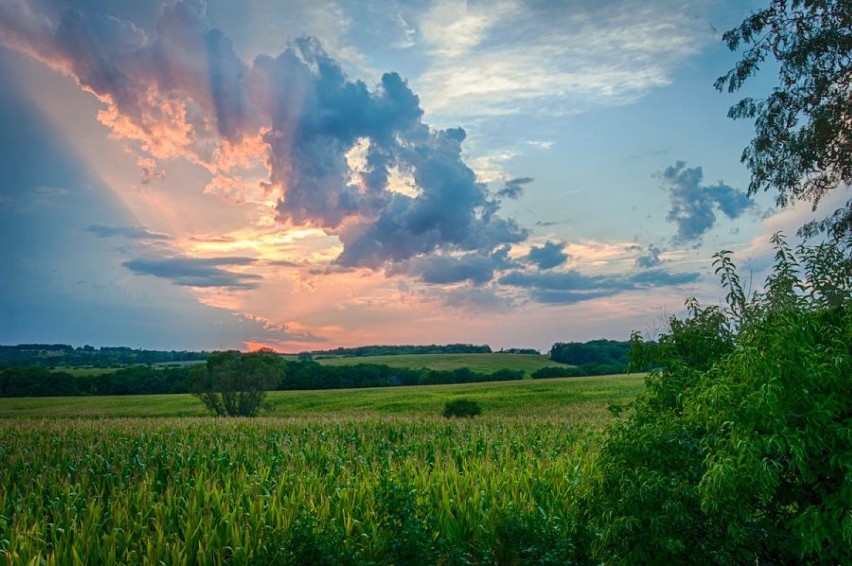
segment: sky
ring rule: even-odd
[[[709,305],[724,299],[711,265],[714,252],[731,250],[749,285],[759,287],[773,258],[769,237],[781,229],[794,241],[796,228],[814,216],[808,205],[779,210],[772,194],[745,195],[750,176],[738,158],[754,132],[752,123],[727,119],[727,109],[743,95],[762,96],[774,85],[771,65],[739,94],[718,93],[711,85],[737,61],[721,42],[721,35],[762,4],[740,0],[395,1],[341,2],[187,0],[3,0],[0,11],[0,342],[85,344],[163,349],[273,348],[284,353],[371,344],[468,343],[547,350],[556,342],[627,338],[633,329],[653,336],[692,296]],[[824,209],[834,209],[843,194],[824,199]]]

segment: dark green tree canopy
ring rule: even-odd
[[[259,410],[268,390],[277,388],[285,368],[276,354],[262,351],[245,354],[235,351],[224,351],[210,354],[205,365],[193,367],[190,376],[190,391],[203,402],[207,408],[218,416],[255,416]]]
[[[852,157],[850,133],[852,129],[852,65],[852,3],[847,0],[771,0],[769,7],[753,13],[738,27],[726,32],[722,37],[732,51],[744,50],[741,60],[726,74],[715,81],[718,90],[738,91],[769,57],[779,63],[778,84],[765,99],[743,98],[729,110],[729,117],[753,119],[755,123],[755,136],[743,152],[742,160],[750,169],[751,179],[748,189],[750,196],[762,190],[776,189],[778,206],[785,206],[796,200],[810,202],[814,208],[830,190],[848,190],[852,179]],[[800,232],[805,235],[826,232],[838,239],[852,231],[852,199],[827,218],[810,222]]]

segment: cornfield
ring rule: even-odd
[[[15,420],[0,422],[0,555],[7,564],[161,563],[172,564],[320,563],[399,564],[414,562],[456,564],[539,562],[563,563],[570,560],[573,508],[580,479],[589,460],[587,443],[572,426],[557,421],[518,419],[448,421],[436,418],[406,419],[255,419],[178,418],[173,419]]]

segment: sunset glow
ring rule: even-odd
[[[733,98],[716,92],[711,83],[732,64],[718,34],[747,15],[751,3],[735,1],[571,2],[553,7],[510,0],[490,7],[475,2],[377,3],[298,3],[179,0],[111,3],[5,0],[0,7],[0,69],[4,162],[0,201],[5,244],[0,343],[53,342],[180,349],[261,348],[290,352],[369,344],[471,343],[545,349],[558,340],[626,339],[632,329],[651,332],[689,296],[718,301],[710,256],[725,247],[758,277],[768,264],[770,234],[782,229],[792,236],[806,210],[776,211],[770,195],[744,196],[748,176],[738,157],[750,136],[749,126],[725,118]]]

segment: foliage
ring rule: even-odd
[[[282,366],[277,356],[264,351],[245,354],[235,351],[215,352],[209,356],[205,365],[194,367],[190,374],[190,389],[193,395],[202,401],[206,408],[218,416],[255,416],[259,410],[268,390],[277,387],[282,375]]]
[[[550,358],[554,361],[577,366],[589,365],[614,364],[620,365],[621,369],[618,373],[623,372],[628,362],[627,354],[629,347],[629,343],[602,339],[589,341],[584,343],[575,342],[563,343],[555,343],[550,350]]]
[[[771,0],[769,6],[753,13],[737,27],[726,32],[722,37],[732,51],[745,48],[742,58],[728,73],[716,80],[715,87],[720,90],[737,91],[757,72],[762,64],[770,57],[778,62],[778,84],[765,99],[743,98],[727,114],[734,119],[746,118],[755,120],[755,136],[743,153],[742,160],[749,168],[752,176],[748,191],[750,195],[774,187],[778,192],[777,202],[782,207],[794,200],[810,201],[814,207],[831,190],[852,183],[852,39],[852,4],[844,0]],[[852,231],[852,199],[822,222],[813,222],[802,229],[805,234],[814,234],[817,230],[828,231],[839,239]]]
[[[454,417],[473,417],[481,414],[481,406],[475,401],[464,398],[460,398],[446,402],[442,415],[447,418]]]
[[[58,367],[94,367],[103,368],[134,364],[164,364],[205,360],[208,352],[164,351],[134,349],[127,347],[105,347],[95,348],[91,346],[75,347],[63,344],[21,344],[12,346],[0,346],[0,366],[39,367],[51,368]]]
[[[540,353],[537,349],[529,348],[501,348],[500,353],[509,354],[532,355],[540,355]]]
[[[532,372],[531,376],[533,379],[546,378],[569,377],[575,377],[583,375],[583,370],[578,367],[572,366],[564,366],[562,367],[554,366],[541,368]]]
[[[79,392],[75,377],[66,372],[52,372],[48,369],[28,367],[9,367],[0,369],[0,397],[58,396],[75,395]]]
[[[279,359],[286,378],[281,378],[276,388],[282,390],[333,389],[486,382],[495,381],[521,380],[530,371],[553,364],[546,357],[539,355],[501,354],[440,354],[381,356],[325,359],[318,363],[301,354],[297,360],[280,357],[270,352],[260,352]],[[59,373],[43,367],[0,367],[0,397],[75,395],[121,395],[183,393],[189,392],[190,365],[166,366],[135,365],[123,368],[73,368]],[[571,375],[595,375],[618,372],[622,367],[584,366],[582,370],[572,372]]]
[[[781,236],[775,236],[776,263],[763,291],[746,299],[728,252],[717,253],[715,265],[727,292],[727,308],[703,307],[689,300],[689,316],[683,320],[672,317],[669,331],[661,336],[657,345],[638,353],[646,356],[637,363],[659,365],[646,379],[646,391],[636,400],[632,416],[609,430],[597,460],[599,468],[586,510],[591,528],[598,535],[592,547],[600,561],[630,563],[685,563],[700,555],[715,563],[789,563],[810,562],[849,563],[852,558],[852,518],[849,503],[852,499],[852,434],[848,423],[852,412],[852,261],[846,248],[824,244],[792,252]]]

